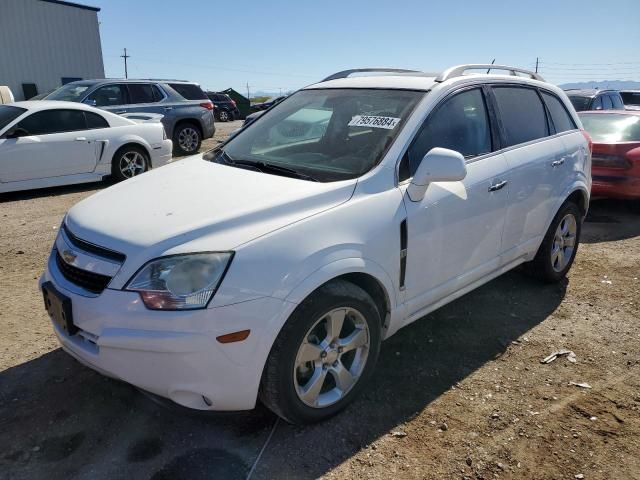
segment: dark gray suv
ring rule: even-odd
[[[202,140],[213,136],[215,131],[213,104],[198,84],[192,82],[167,80],[142,80],[103,79],[99,80],[85,80],[68,83],[46,96],[45,100],[55,100],[81,102],[119,114],[142,112],[163,114],[162,122],[169,137],[173,139],[174,151],[178,154],[194,154],[199,150]]]

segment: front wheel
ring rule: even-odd
[[[582,214],[579,208],[575,203],[567,201],[559,210],[553,220],[534,259],[525,265],[526,272],[548,283],[554,283],[563,279],[571,267],[576,255],[580,238],[582,222]]]
[[[366,292],[352,283],[342,280],[335,280],[320,288],[298,306],[281,331],[273,346],[266,364],[261,381],[260,396],[265,405],[288,422],[298,424],[314,423],[329,418],[345,408],[360,392],[373,372],[380,348],[381,334],[381,324],[380,315],[374,302]]]

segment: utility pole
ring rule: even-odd
[[[539,62],[539,58],[537,56],[536,59],[535,73],[538,73]]]
[[[128,78],[127,63],[127,59],[130,58],[130,55],[127,55],[127,50],[128,49],[124,48],[124,54],[120,56],[122,57],[120,58],[124,58],[125,76],[125,78]]]
[[[247,93],[247,97],[250,101],[251,96],[250,98],[250,88],[248,82],[246,84]]]

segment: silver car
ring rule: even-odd
[[[119,114],[127,114],[141,112],[163,114],[162,122],[168,135],[173,141],[175,153],[179,155],[189,155],[197,152],[203,139],[211,138],[215,132],[213,104],[198,84],[186,81],[162,80],[102,79],[98,80],[83,80],[69,83],[57,89],[45,97],[46,100],[55,100],[80,102]]]

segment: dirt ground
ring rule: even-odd
[[[507,274],[404,329],[384,343],[376,374],[366,394],[335,419],[310,427],[292,427],[278,420],[264,408],[237,414],[202,414],[157,404],[130,386],[101,376],[76,362],[58,348],[36,285],[65,210],[106,185],[95,184],[0,196],[0,479],[85,479],[318,478],[486,479],[501,478],[558,479],[640,479],[640,215],[621,202],[596,201],[584,226],[582,244],[567,283],[544,286],[515,271]],[[550,353],[563,347],[576,353],[576,363],[562,357],[547,365],[539,362]],[[239,124],[219,124],[216,139],[206,142],[211,146]]]

